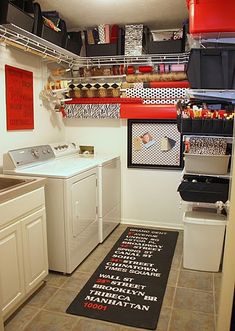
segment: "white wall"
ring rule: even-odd
[[[127,120],[122,120],[70,119],[65,119],[65,133],[67,141],[76,141],[81,145],[95,145],[95,153],[113,153],[121,155],[122,169],[122,222],[149,226],[182,227],[182,221],[183,207],[181,208],[179,195],[177,192],[177,188],[180,182],[181,174],[181,170],[139,169],[127,168]]]
[[[182,221],[182,209],[180,209],[180,201],[177,189],[180,181],[181,171],[173,170],[174,171],[141,169],[127,169],[127,124],[126,120],[91,120],[68,119],[63,121],[60,114],[56,113],[45,108],[40,100],[39,95],[44,85],[47,78],[47,74],[46,65],[42,63],[41,58],[10,48],[0,47],[0,95],[0,173],[2,164],[2,155],[9,150],[27,146],[42,144],[50,142],[62,141],[65,139],[78,141],[80,145],[94,145],[97,153],[115,153],[121,155],[122,163],[122,221],[128,223],[134,223],[148,226],[152,225],[170,227],[181,227]],[[33,71],[34,81],[34,114],[35,126],[34,130],[12,131],[6,131],[5,78],[5,64],[28,70]]]
[[[1,173],[2,161],[2,154],[11,149],[47,143],[64,139],[64,127],[63,122],[61,119],[61,114],[49,111],[43,107],[41,100],[39,99],[39,95],[47,78],[47,72],[46,67],[41,58],[38,57],[25,52],[19,51],[11,47],[6,47],[0,43],[0,124],[0,171]],[[5,89],[5,64],[28,70],[33,72],[34,94],[34,130],[7,131],[6,126],[6,112]]]

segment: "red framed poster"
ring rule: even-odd
[[[6,91],[6,103],[7,125],[7,130],[21,130],[34,129],[34,118],[33,95],[33,74],[32,72],[6,65],[5,64]]]

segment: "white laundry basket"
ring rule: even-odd
[[[184,212],[184,240],[183,263],[183,267],[190,269],[215,272],[219,271],[223,247],[224,237],[226,225],[226,217],[223,215],[209,212],[191,211]]]

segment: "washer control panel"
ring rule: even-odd
[[[79,152],[79,147],[76,143],[72,142],[69,143],[64,142],[60,143],[56,143],[29,147],[19,149],[11,150],[6,154],[4,154],[3,161],[5,165],[5,169],[15,169],[20,167],[24,167],[33,166],[47,162],[56,158],[72,155]]]
[[[50,146],[51,145],[41,145],[39,146],[35,146],[18,149],[9,151],[8,153],[16,168],[21,166],[32,165],[36,163],[40,163],[48,161],[55,158],[54,152]]]

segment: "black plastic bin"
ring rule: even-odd
[[[187,72],[188,80],[191,88],[196,89],[235,89],[235,49],[221,48],[211,48],[209,49],[191,49],[188,65]]]
[[[155,41],[150,41],[148,45],[148,53],[151,54],[171,53],[180,53],[184,51],[184,40],[182,39],[178,39],[180,40],[173,40]]]
[[[86,56],[88,57],[107,56],[113,56],[120,55],[124,54],[124,30],[121,28],[119,28],[118,35],[118,39],[116,43],[98,44],[88,44],[88,41],[86,31],[85,34],[85,40]]]
[[[65,47],[67,50],[75,54],[80,55],[81,48],[82,46],[82,42],[81,31],[77,31],[79,32],[68,32],[67,35]]]
[[[11,23],[29,32],[33,33],[34,25],[34,17],[25,12],[16,6],[12,4],[7,0],[1,0],[0,5],[0,24],[7,24]]]
[[[178,131],[182,133],[183,134],[194,134],[217,135],[232,136],[233,134],[234,119],[217,119],[195,118],[182,118],[180,114],[177,117],[177,125]]]
[[[185,201],[197,202],[214,203],[217,201],[223,201],[224,203],[228,200],[229,184],[229,179],[223,178],[214,177],[206,176],[188,175],[184,175],[183,180],[179,186],[178,191],[182,199]]]
[[[52,43],[61,47],[64,47],[65,45],[65,36],[63,32],[57,32],[48,27],[43,24],[42,28],[41,37],[46,40]]]
[[[61,47],[65,47],[66,43],[67,33],[66,25],[65,21],[62,20],[61,19],[59,29],[60,27],[61,31],[57,32],[52,29],[48,27],[43,23],[43,19],[40,6],[37,2],[34,5],[35,25],[34,29],[34,33],[40,37],[52,43]]]
[[[118,50],[117,43],[113,44],[109,43],[110,44],[87,44],[86,47],[86,55],[87,57],[104,56],[114,56],[118,54]]]

